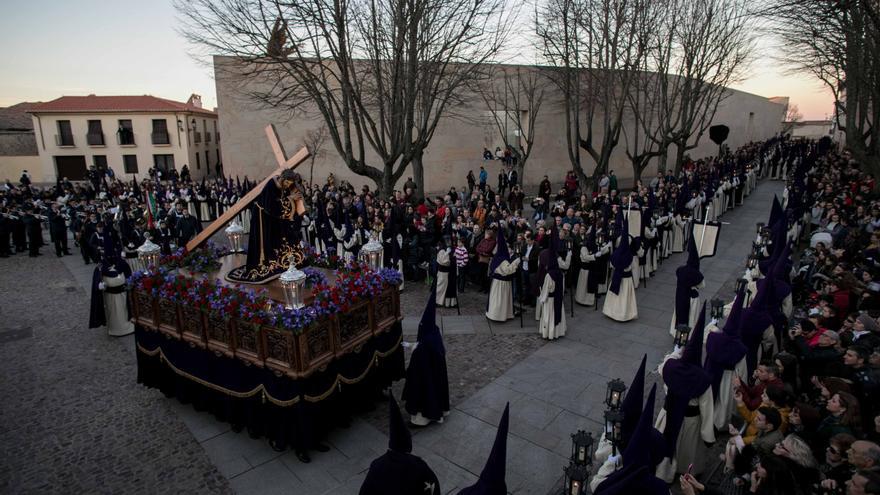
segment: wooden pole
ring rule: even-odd
[[[279,167],[270,174],[213,222],[186,244],[186,250],[191,251],[197,248],[211,237],[239,214],[257,198],[267,183],[287,169],[293,169],[300,165],[310,156],[306,147],[302,147],[291,157],[287,159],[285,151],[278,137],[274,124],[268,124],[265,130]]]

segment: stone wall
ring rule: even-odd
[[[323,121],[317,116],[290,116],[251,101],[242,94],[262,87],[260,81],[237,79],[227,67],[233,60],[216,56],[214,61],[219,110],[220,131],[224,144],[222,152],[225,173],[235,175],[261,178],[278,167],[263,129],[269,123],[275,124],[282,142],[291,156],[301,145],[307,132],[321,126]],[[458,117],[443,119],[425,155],[425,187],[429,192],[444,191],[451,186],[463,187],[468,170],[478,171],[483,162],[481,158],[483,147],[494,149],[502,144],[488,108],[473,96],[468,103],[454,109]],[[551,86],[538,116],[534,149],[524,172],[524,184],[535,187],[546,173],[554,183],[560,182],[571,167],[566,149],[564,112],[557,95]],[[766,139],[779,132],[786,105],[772,102],[763,97],[730,89],[729,95],[720,106],[712,124],[724,124],[731,128],[727,144],[734,149],[750,141]],[[315,161],[314,177],[322,180],[331,172],[341,179],[347,180],[359,189],[362,184],[373,186],[373,182],[348,170],[341,161],[332,143],[328,138],[325,156]],[[621,136],[621,142],[613,153],[610,166],[622,183],[631,183],[633,173],[625,152],[625,142]],[[698,158],[715,154],[718,147],[708,139],[708,131],[695,149],[688,151],[691,157]],[[486,164],[492,186],[496,184],[500,166],[498,161]],[[587,174],[593,169],[583,151],[581,155]],[[642,173],[646,177],[656,174],[656,163]],[[310,165],[306,163],[299,171],[308,179]],[[398,188],[412,174],[407,171],[398,183]],[[670,152],[670,164],[674,153],[674,147]],[[601,132],[593,139],[602,140]]]
[[[38,151],[34,131],[0,131],[0,156],[38,156]]]

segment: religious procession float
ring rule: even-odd
[[[369,406],[382,390],[404,374],[399,286],[403,278],[397,270],[382,268],[383,246],[375,240],[365,246],[358,259],[341,259],[330,250],[321,253],[300,241],[298,218],[305,212],[300,195],[290,187],[290,168],[307,157],[303,150],[281,167],[183,248],[162,257],[159,247],[148,240],[139,250],[140,268],[129,279],[130,308],[135,327],[139,382],[230,422],[234,429],[247,429],[253,436],[267,436],[274,447],[310,448],[338,418]],[[225,231],[228,248],[206,241],[243,212],[252,215],[246,248],[242,227],[234,220]],[[274,148],[274,130],[266,128]]]

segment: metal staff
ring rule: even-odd
[[[703,229],[702,230],[700,243],[698,251],[698,258],[702,251],[703,240],[704,240],[707,222],[708,220],[708,212],[711,207],[711,203],[708,203],[704,215]]]

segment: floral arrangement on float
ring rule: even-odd
[[[181,306],[201,310],[216,317],[238,319],[257,326],[266,325],[288,330],[298,334],[317,320],[347,311],[359,302],[377,296],[387,285],[399,286],[403,278],[397,270],[386,268],[373,272],[364,264],[350,260],[334,271],[336,280],[331,284],[325,274],[311,267],[303,269],[307,277],[307,285],[313,288],[314,298],[311,304],[299,309],[289,309],[269,297],[266,290],[226,285],[217,280],[194,278],[170,271],[168,266],[162,266],[149,272],[137,270],[128,280],[129,288]]]
[[[160,258],[160,265],[170,270],[173,269],[183,268],[193,272],[208,272],[218,270],[222,264],[220,259],[228,253],[228,249],[218,245],[211,241],[208,241],[205,246],[196,249],[192,251],[187,251],[185,247],[180,247],[171,254]]]

